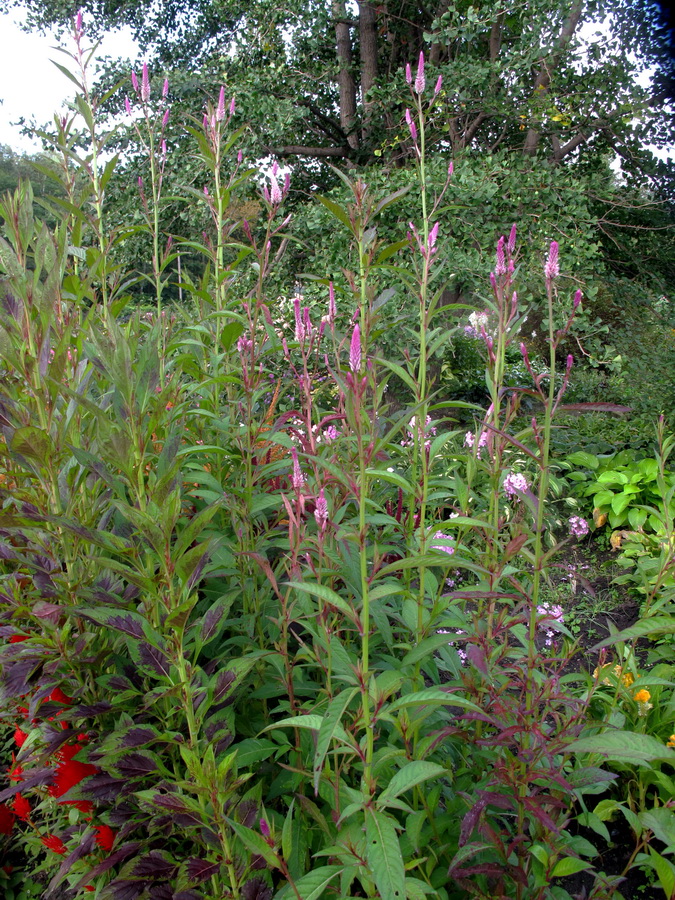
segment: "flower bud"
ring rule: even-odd
[[[442,85],[442,77],[440,74],[439,76],[436,83],[434,91],[434,97],[438,95],[441,89]]]
[[[414,88],[416,93],[420,95],[424,92],[425,88],[424,61],[424,55],[422,50],[419,57],[417,73],[416,75]]]
[[[582,293],[580,289],[578,289],[575,293],[573,302],[574,306],[575,311],[576,310],[580,304],[582,299]]]
[[[168,78],[165,78],[162,91],[162,96],[165,100],[167,98],[169,90],[169,83]]]
[[[220,89],[219,99],[216,111],[216,120],[219,122],[224,120],[225,116],[225,90],[222,85]]]
[[[557,241],[552,241],[550,245],[548,258],[544,268],[546,280],[549,281],[559,276],[559,270],[558,253],[559,247]]]
[[[406,82],[409,84],[413,83],[412,82],[412,77],[411,68],[409,63],[406,64],[405,74]]]
[[[132,114],[132,110],[130,102],[128,97],[126,95],[125,97],[125,109],[127,113],[127,115],[131,116]]]
[[[361,368],[362,355],[361,344],[360,329],[358,324],[355,324],[350,344],[349,362],[350,368],[353,373],[358,373]]]
[[[142,102],[147,103],[150,98],[150,86],[149,73],[147,63],[144,62],[142,72],[141,95]]]

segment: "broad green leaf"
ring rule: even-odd
[[[295,887],[302,900],[318,900],[324,893],[333,879],[342,871],[344,867],[332,865],[320,867],[313,870],[295,881]],[[287,885],[285,887],[275,895],[275,900],[288,900],[297,896]]]
[[[639,813],[639,818],[642,825],[654,833],[654,835],[670,849],[675,849],[675,813],[672,809],[664,807],[657,807],[649,811]]]
[[[318,795],[320,781],[325,758],[333,738],[347,707],[358,691],[358,688],[349,688],[336,695],[330,702],[324,715],[317,739],[313,768],[314,775],[313,780],[315,791]]]
[[[672,898],[675,893],[675,867],[671,861],[665,858],[654,849],[653,847],[649,846],[650,861],[659,878],[659,882],[665,893],[665,898]]]
[[[351,619],[355,618],[355,612],[341,596],[331,589],[323,585],[311,583],[289,582],[285,582],[284,584],[297,590],[302,591],[323,600],[341,611]]]
[[[455,693],[446,691],[436,687],[420,690],[422,691],[404,695],[393,702],[388,708],[389,712],[399,709],[411,706],[436,705],[458,706],[475,711],[480,711],[480,707],[463,697]]]
[[[597,457],[584,451],[576,451],[567,457],[567,462],[575,466],[581,466],[595,470],[599,465],[599,461]]]
[[[447,769],[437,764],[420,760],[413,760],[402,767],[393,777],[385,789],[375,801],[377,806],[386,807],[391,799],[419,784],[427,780],[448,775]]]
[[[586,861],[572,857],[567,857],[558,861],[552,872],[552,877],[564,877],[593,867],[592,864]]]
[[[366,830],[366,857],[381,900],[403,900],[405,893],[404,886],[405,874],[404,864],[394,819],[387,815],[368,807],[365,812]]]
[[[639,762],[649,762],[659,760],[667,760],[675,764],[675,751],[667,747],[664,743],[649,735],[625,731],[607,731],[602,733],[580,738],[568,745],[567,752],[576,753],[596,753],[608,759],[619,760],[633,760]]]
[[[272,868],[279,868],[279,860],[276,853],[273,848],[269,846],[262,834],[234,821],[229,818],[225,818],[228,824],[246,847],[255,855],[261,855]]]
[[[675,634],[675,618],[668,616],[653,616],[639,621],[628,628],[611,635],[591,648],[592,652],[619,642],[627,642],[639,638],[650,636],[656,636],[666,634]]]

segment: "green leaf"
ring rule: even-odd
[[[672,898],[675,892],[675,867],[673,863],[661,856],[653,847],[649,846],[650,861],[658,876],[659,882],[665,893],[665,898]]]
[[[643,826],[653,832],[656,837],[666,845],[669,849],[675,849],[675,813],[672,809],[664,807],[657,807],[650,811],[646,811],[639,814],[640,821]]]
[[[592,864],[583,860],[572,857],[567,857],[558,861],[552,872],[552,877],[562,877],[574,874],[581,871],[593,868]]]
[[[366,830],[366,857],[381,900],[402,900],[405,896],[404,884],[405,870],[394,818],[368,807],[365,812]]]
[[[240,824],[229,818],[226,818],[227,823],[237,835],[242,842],[253,854],[262,856],[272,868],[279,868],[279,860],[275,851],[267,843],[261,834],[245,826]]]
[[[430,779],[448,775],[447,769],[437,764],[420,760],[413,760],[402,767],[393,777],[385,789],[376,800],[376,806],[381,807],[386,807],[389,801],[418,784]]]
[[[317,597],[323,600],[338,609],[353,620],[355,616],[355,611],[341,596],[331,589],[323,585],[310,583],[290,582],[284,582],[285,585]]]
[[[315,793],[318,794],[320,781],[325,758],[345,710],[358,691],[358,688],[349,688],[336,695],[330,702],[324,715],[317,739],[313,768],[314,778],[313,778]]]
[[[628,642],[634,639],[650,636],[655,636],[675,633],[675,618],[668,616],[653,616],[639,621],[628,628],[611,635],[591,648],[592,653],[604,647],[620,642]]]
[[[567,457],[567,462],[575,466],[581,466],[595,470],[599,467],[599,461],[597,457],[584,451],[576,451]]]
[[[343,871],[343,866],[332,865],[320,867],[311,871],[293,883],[302,900],[318,900],[323,895],[333,878]],[[287,885],[275,895],[275,900],[286,900],[297,895]]]
[[[324,196],[316,194],[317,198],[333,215],[337,219],[348,228],[350,232],[353,232],[353,226],[345,209],[337,203]]]
[[[393,702],[388,708],[389,712],[406,707],[427,705],[432,706],[444,705],[449,706],[457,706],[476,711],[481,711],[480,707],[463,697],[455,693],[446,691],[439,688],[432,687],[414,693],[406,694]]]
[[[576,753],[596,753],[610,760],[632,760],[636,762],[649,762],[659,760],[667,760],[675,764],[675,752],[660,741],[649,735],[625,731],[607,731],[602,733],[580,738],[568,745],[567,752]]]

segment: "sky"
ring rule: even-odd
[[[36,124],[40,126],[51,120],[65,100],[74,97],[75,87],[49,60],[55,60],[67,67],[70,61],[64,54],[53,49],[59,43],[56,37],[23,32],[17,23],[21,17],[20,10],[12,10],[9,14],[0,15],[0,34],[2,38],[2,50],[0,58],[0,144],[8,145],[17,151],[30,152],[41,148],[39,142],[22,135],[20,127],[12,124],[24,116],[28,120],[34,117]],[[98,56],[137,57],[137,49],[127,29],[106,36],[97,53]]]

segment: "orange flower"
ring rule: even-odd
[[[634,694],[634,700],[639,703],[648,703],[651,696],[649,691],[645,689],[641,689]]]
[[[41,836],[41,841],[46,848],[49,849],[58,854],[63,855],[67,852],[67,849],[61,838],[55,835]]]

